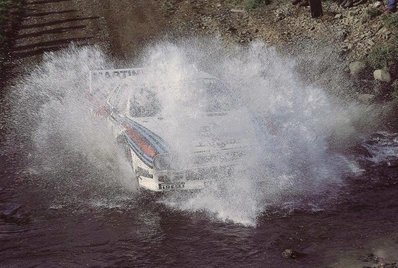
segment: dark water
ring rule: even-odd
[[[249,50],[240,51],[237,57],[223,61],[213,59],[214,55],[208,55],[213,70],[243,93],[242,97],[250,109],[276,123],[263,128],[261,135],[266,154],[259,155],[269,169],[257,169],[253,178],[260,179],[269,175],[269,188],[252,188],[251,178],[234,178],[223,197],[203,196],[193,205],[187,196],[178,196],[178,206],[172,204],[173,198],[151,195],[124,186],[133,184],[131,168],[119,157],[124,155],[105,126],[93,119],[83,102],[88,70],[110,66],[100,52],[87,49],[45,55],[42,63],[27,76],[20,80],[9,96],[0,103],[0,267],[269,267],[375,267],[382,264],[398,262],[398,135],[384,132],[376,133],[352,148],[345,147],[342,159],[327,148],[329,137],[337,133],[343,133],[352,126],[345,124],[355,113],[330,99],[323,91],[298,80],[293,63],[258,43]],[[177,77],[191,66],[191,61],[186,60],[183,48],[159,46],[148,61],[151,65],[179,71],[164,77],[149,77],[150,82]],[[180,102],[179,95],[165,91],[163,95],[165,105],[178,121],[186,114],[193,111]],[[335,171],[342,166],[341,159],[358,164],[348,176]],[[253,196],[266,199],[272,193],[271,201],[253,212]],[[300,190],[278,185],[284,174],[293,176],[286,181]],[[186,127],[180,125],[177,131],[186,130],[178,137],[189,141],[192,137]],[[372,117],[359,113],[365,123],[371,124]],[[294,256],[283,256],[286,249],[294,250]],[[254,214],[258,217],[248,222],[245,216]],[[281,79],[280,73],[285,73],[290,79]],[[298,195],[291,198],[285,190]],[[344,143],[337,135],[335,141]],[[200,58],[206,53],[199,51]]]
[[[1,159],[0,224],[0,267],[160,267],[348,267],[377,266],[380,260],[374,261],[373,254],[384,257],[385,262],[397,262],[398,236],[397,228],[398,218],[398,176],[397,159],[390,153],[397,149],[396,136],[377,134],[363,147],[382,156],[377,159],[358,153],[356,157],[362,158],[366,172],[355,178],[347,178],[348,184],[340,190],[336,203],[323,210],[318,211],[302,210],[287,211],[270,209],[267,213],[259,216],[256,226],[247,227],[237,224],[218,220],[203,212],[186,212],[173,209],[159,202],[159,198],[148,194],[131,192],[110,184],[100,186],[90,183],[72,186],[67,182],[62,182],[62,176],[84,176],[84,170],[70,174],[49,173],[44,176],[59,178],[55,183],[36,184],[39,175],[20,171],[24,168],[19,166],[17,154],[3,154]],[[282,257],[284,249],[293,249],[301,254],[295,259]]]

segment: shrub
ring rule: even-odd
[[[371,7],[372,8],[367,9],[366,11],[369,17],[370,18],[374,18],[382,14],[382,11],[380,9]]]
[[[369,54],[367,58],[367,61],[370,66],[376,69],[378,68],[382,68],[386,67],[391,63],[396,63],[398,59],[398,37],[394,37],[390,43],[381,45],[374,48]]]
[[[383,17],[383,20],[385,27],[392,31],[398,31],[398,14],[390,14],[388,15]]]
[[[175,7],[174,3],[170,1],[167,1],[163,3],[162,7],[165,11],[170,12],[175,11]]]

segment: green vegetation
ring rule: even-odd
[[[372,8],[367,9],[366,11],[369,17],[370,18],[374,18],[382,14],[382,11],[380,9],[371,7]]]
[[[392,31],[398,32],[398,14],[390,14],[388,15],[383,17],[383,21],[386,28]]]
[[[258,8],[261,5],[267,5],[271,3],[271,0],[245,0],[244,5],[244,6],[246,10],[250,10]]]
[[[176,8],[174,2],[170,1],[167,1],[163,3],[162,8],[168,12],[172,12],[175,11]]]
[[[369,65],[375,69],[383,68],[388,66],[390,63],[395,62],[398,58],[398,38],[393,38],[396,40],[389,44],[385,44],[375,47],[369,54],[367,58],[367,61]]]
[[[392,37],[385,43],[380,44],[380,45],[375,47],[368,55],[367,60],[370,66],[374,68],[382,68],[387,67],[392,64],[396,64],[398,60],[398,17],[397,13],[392,15],[388,15],[383,17],[383,21],[386,28],[392,32]]]

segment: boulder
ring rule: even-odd
[[[282,255],[283,257],[288,259],[289,258],[294,258],[292,259],[296,258],[296,255],[294,250],[290,249],[285,249],[282,253]]]
[[[360,74],[365,70],[366,66],[367,65],[363,62],[359,61],[356,61],[349,64],[350,74],[354,76],[356,76]]]
[[[282,256],[285,258],[290,259],[288,258],[292,259],[295,259],[303,257],[305,257],[307,254],[296,251],[292,249],[286,249],[282,252]]]
[[[24,212],[22,207],[20,204],[12,203],[2,203],[4,204],[0,204],[0,219],[4,219],[6,222],[10,222],[20,224],[29,222],[30,220],[29,216]]]
[[[379,70],[375,70],[373,74],[374,75],[374,79],[383,82],[387,82],[387,83],[391,82],[391,76],[389,72],[383,69],[377,69]]]
[[[246,11],[242,9],[231,9],[230,11],[233,13],[245,13]]]
[[[7,218],[12,216],[17,213],[17,212],[21,207],[21,205],[13,203],[4,203],[6,204],[2,204],[2,205],[0,208],[0,217],[3,218]]]
[[[386,162],[387,166],[388,167],[394,168],[398,167],[398,160],[391,160]]]
[[[377,1],[371,6],[374,8],[379,8],[384,4],[380,1]]]

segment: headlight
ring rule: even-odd
[[[159,182],[170,182],[170,180],[168,176],[164,175],[158,177]]]

